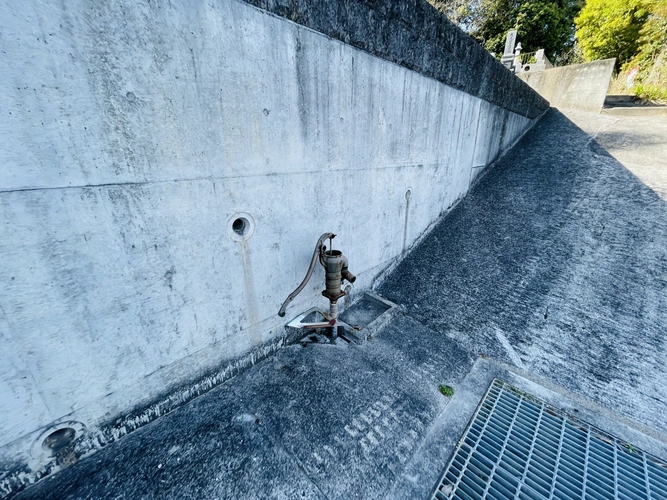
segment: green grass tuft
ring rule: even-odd
[[[439,389],[440,391],[444,396],[451,397],[453,396],[455,391],[454,390],[451,386],[447,385],[439,385]]]
[[[667,100],[667,88],[648,85],[639,84],[635,86],[634,91],[636,96],[644,99],[655,100]]]

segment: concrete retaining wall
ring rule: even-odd
[[[603,106],[615,64],[615,58],[587,63],[549,69],[539,72],[518,73],[519,78],[524,81],[534,89],[554,107],[565,109],[571,109],[587,111],[600,112]]]
[[[468,189],[474,176],[517,140],[547,104],[493,60],[461,33],[443,40],[482,64],[471,94],[408,68],[409,57],[400,65],[237,0],[143,3],[27,0],[19,10],[11,2],[2,7],[0,78],[0,222],[0,465],[0,492],[11,492],[78,456],[109,442],[204,391],[281,346],[284,322],[312,305],[325,306],[320,269],[282,319],[276,315],[283,300],[303,278],[317,237],[328,230],[340,235],[334,242],[350,258],[350,270],[359,276],[351,298],[358,295]],[[46,434],[66,425],[80,433],[79,448],[57,464],[41,444]],[[450,75],[473,71],[452,57],[436,64],[427,42],[411,46],[411,54]],[[251,237],[240,241],[230,224],[241,215],[253,224]],[[404,50],[399,42],[392,42],[396,54]],[[495,76],[504,87],[496,93]]]
[[[527,91],[524,83],[516,78],[474,40],[451,23],[424,0],[349,0],[342,2],[327,0],[246,0],[247,2],[368,52],[418,72],[513,112],[531,118],[537,117],[548,107],[548,103],[538,94]]]

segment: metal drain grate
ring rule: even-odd
[[[652,499],[667,500],[667,467],[666,463],[571,416],[499,380],[494,380],[472,422],[463,437],[432,498],[437,500],[490,498],[495,499]]]

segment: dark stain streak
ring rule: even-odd
[[[175,268],[173,266],[168,270],[167,270],[164,276],[164,278],[170,290],[173,290],[173,277],[176,272]]]
[[[191,48],[190,47],[190,52],[191,56],[193,71],[195,82],[198,82],[198,77],[197,66],[193,49]]]

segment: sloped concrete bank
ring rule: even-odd
[[[277,4],[259,4],[271,12],[236,0],[125,4],[73,1],[61,6],[42,0],[28,0],[18,12],[10,2],[2,6],[0,107],[3,111],[0,153],[0,330],[2,345],[0,364],[0,491],[10,492],[77,458],[76,446],[67,453],[43,446],[45,438],[70,434],[97,446],[121,434],[172,408],[162,403],[181,393],[202,380],[217,380],[282,345],[283,321],[276,313],[282,301],[302,277],[318,235],[332,230],[359,278],[351,297],[357,297],[453,204],[465,195],[476,175],[507,149],[532,125],[548,104],[423,2],[376,2],[369,12],[365,2],[346,2],[331,15],[323,12],[336,2],[297,3],[283,11]],[[321,302],[321,276],[316,276],[287,313],[293,315]],[[245,221],[238,235],[234,221]]]
[[[667,378],[667,207],[666,117],[624,118],[628,123],[600,114],[571,112],[566,115],[552,109],[526,137],[520,150],[505,157],[426,239],[397,268],[378,290],[393,301],[404,305],[412,318],[458,342],[470,353],[501,359],[556,383],[628,418],[667,433],[665,385]]]

